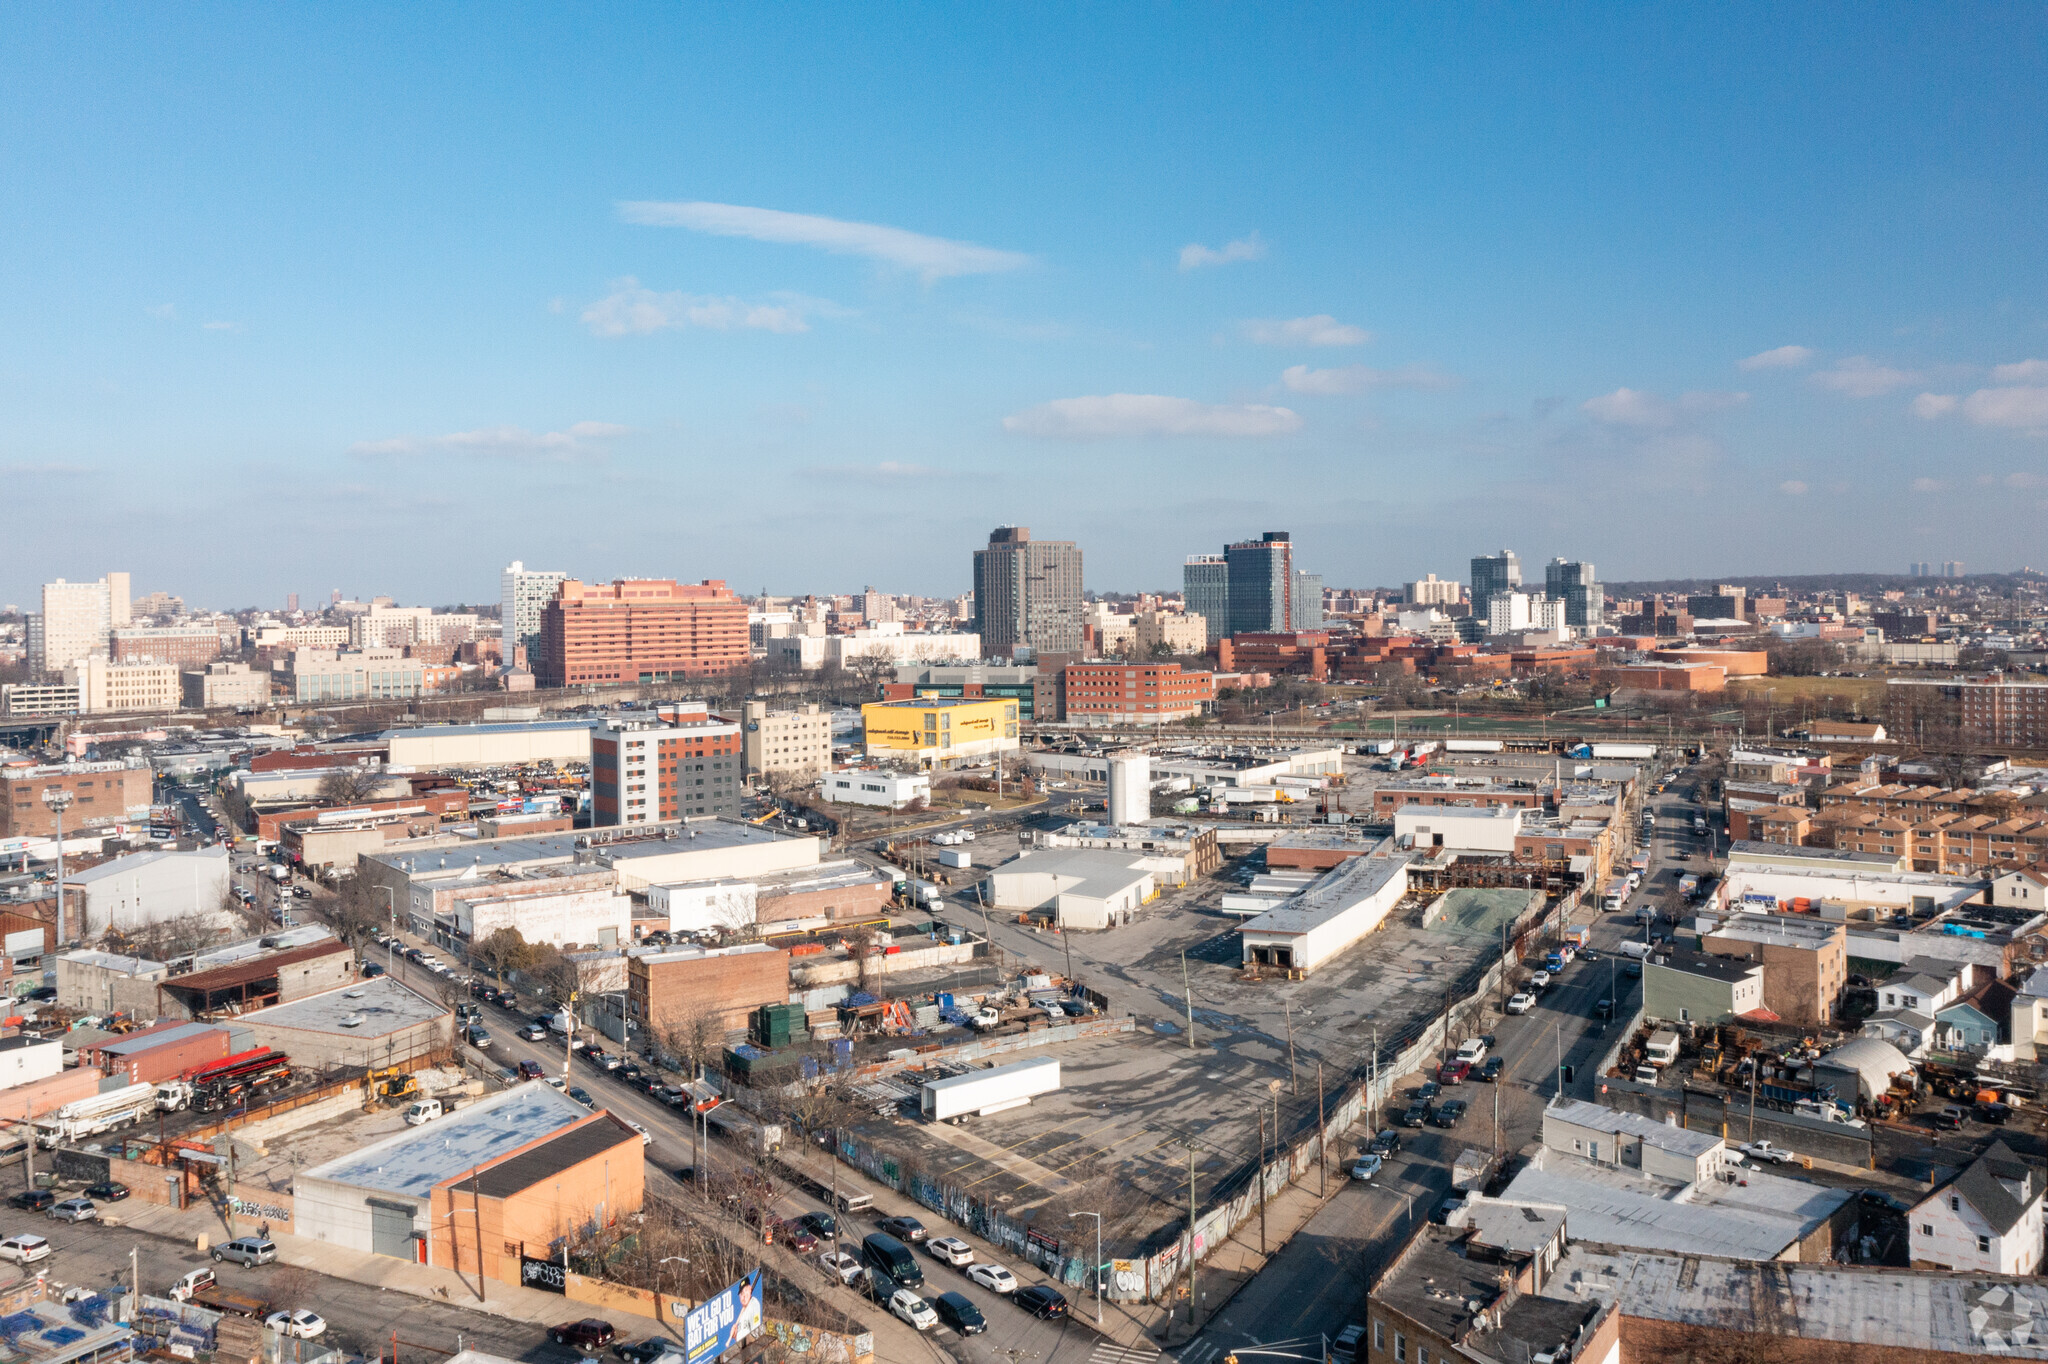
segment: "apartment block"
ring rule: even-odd
[[[170,664],[183,668],[203,667],[219,658],[224,648],[220,629],[213,626],[131,627],[111,631],[110,658],[116,662],[150,662]]]
[[[189,709],[214,709],[266,706],[271,698],[271,671],[253,669],[247,664],[232,662],[216,662],[207,665],[203,670],[186,670],[180,674],[183,705]]]
[[[747,605],[720,579],[687,584],[669,580],[620,580],[594,585],[567,578],[542,611],[541,658],[534,674],[540,686],[669,682],[727,673],[750,666]]]
[[[177,710],[183,702],[179,668],[171,664],[144,662],[114,663],[102,656],[85,656],[64,668],[64,683],[78,688],[80,714],[111,714],[168,712]]]
[[[1138,613],[1133,619],[1133,643],[1139,658],[1151,657],[1161,647],[1175,654],[1200,654],[1206,649],[1209,635],[1209,623],[1199,614],[1151,611]]]
[[[695,816],[738,815],[740,807],[743,760],[740,725],[713,717],[670,724],[646,724],[614,721],[591,737],[592,810],[594,824],[626,826],[667,822]]]
[[[993,530],[986,547],[975,551],[973,561],[975,628],[985,650],[994,657],[1012,657],[1020,646],[1035,652],[1080,653],[1083,645],[1083,553],[1075,542],[1032,540],[1029,528],[1012,526]]]
[[[1786,1022],[1802,1026],[1832,1025],[1847,981],[1848,935],[1844,924],[1768,916],[1739,915],[1699,941],[1702,950],[1715,956],[1748,960],[1763,965],[1763,1005]]]
[[[742,745],[745,774],[749,777],[780,778],[807,783],[824,774],[831,766],[831,717],[814,702],[789,710],[771,711],[766,701],[749,701],[744,706]]]
[[[1084,723],[1157,724],[1198,716],[1215,701],[1215,675],[1207,672],[1183,672],[1179,663],[1138,663],[1092,662],[1070,664],[1061,672],[1062,708],[1066,720]]]
[[[300,703],[417,697],[427,690],[426,666],[419,660],[406,658],[398,648],[377,648],[355,651],[302,648],[294,650],[285,673],[285,690],[290,699]]]

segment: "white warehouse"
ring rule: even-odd
[[[1377,928],[1407,891],[1407,857],[1385,839],[1370,854],[1350,859],[1280,906],[1246,921],[1242,930],[1243,962],[1310,972],[1350,947]]]
[[[991,873],[987,879],[992,907],[1007,910],[1051,909],[1053,922],[1062,929],[1101,929],[1129,922],[1141,907],[1156,895],[1157,876],[1149,858],[1119,851],[1071,848],[1029,850]],[[1178,872],[1178,859],[1172,859]]]
[[[1411,804],[1396,809],[1394,822],[1395,838],[1400,847],[1414,849],[1426,855],[1436,849],[1499,856],[1512,856],[1524,811],[1513,807],[1470,807]]]
[[[211,921],[224,928],[232,922],[227,902],[231,861],[226,846],[217,845],[192,851],[152,850],[123,856],[65,877],[69,933],[78,940],[94,940],[110,928],[131,932],[159,922],[190,917]]]
[[[903,773],[877,768],[856,768],[828,772],[821,780],[822,795],[826,801],[900,810],[919,800],[929,801],[931,793],[929,776],[921,773]]]

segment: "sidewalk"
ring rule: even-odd
[[[1313,1171],[1268,1201],[1266,1210],[1265,1253],[1260,1252],[1259,1222],[1255,1216],[1219,1247],[1214,1248],[1195,1270],[1201,1323],[1191,1328],[1185,1298],[1177,1299],[1170,1314],[1163,1304],[1149,1304],[1151,1343],[1163,1349],[1175,1349],[1195,1338],[1322,1208],[1327,1200],[1317,1194]],[[1329,1190],[1333,1195],[1347,1177],[1338,1165],[1329,1170]]]

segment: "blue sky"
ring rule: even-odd
[[[1204,6],[7,7],[0,25],[0,485],[9,494],[0,600],[27,602],[42,579],[129,568],[137,585],[226,606],[340,589],[428,602],[488,598],[507,559],[589,575],[723,576],[747,591],[964,591],[972,549],[1002,522],[1084,544],[1091,588],[1176,586],[1183,555],[1282,527],[1333,586],[1465,574],[1469,556],[1496,548],[1593,559],[1607,578],[1901,568],[1910,558],[2043,568],[2048,495],[2048,62],[2040,6],[1518,8]]]

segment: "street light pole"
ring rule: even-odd
[[[1093,1271],[1096,1305],[1096,1323],[1099,1328],[1102,1324],[1103,1319],[1102,1298],[1102,1273],[1103,1265],[1101,1251],[1102,1216],[1098,1213],[1090,1212],[1075,1212],[1069,1218],[1090,1217],[1096,1221],[1096,1250]]]
[[[52,785],[43,789],[42,798],[47,807],[54,813],[56,825],[57,863],[56,898],[56,933],[58,950],[63,950],[67,943],[64,885],[64,855],[63,816],[74,800],[74,793]]]

